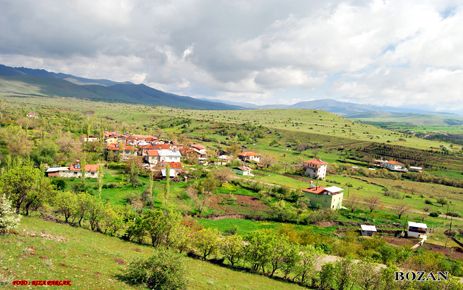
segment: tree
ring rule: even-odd
[[[104,216],[104,210],[105,206],[102,201],[93,197],[88,201],[90,201],[87,213],[87,217],[92,231],[96,231],[101,232],[100,223]]]
[[[370,213],[372,212],[380,206],[380,198],[378,197],[373,196],[369,198],[365,199],[368,209],[369,207]]]
[[[436,202],[442,206],[442,207],[447,204],[448,204],[448,200],[447,199],[443,197],[439,197]]]
[[[98,191],[99,199],[101,200],[102,191],[104,183],[104,170],[102,165],[98,166],[98,179],[97,177],[98,185]]]
[[[167,162],[165,170],[166,174],[166,179],[164,195],[164,205],[167,205],[168,197],[170,194],[170,164],[168,163]]]
[[[230,181],[233,176],[233,172],[228,168],[224,167],[221,168],[216,170],[213,174],[214,178],[218,181],[219,185],[221,186],[225,183]]]
[[[320,284],[318,288],[324,290],[337,289],[337,270],[334,264],[332,263],[328,263],[323,265],[319,274],[320,278]]]
[[[395,211],[397,214],[399,219],[401,219],[402,215],[409,211],[410,209],[410,207],[405,204],[400,204],[395,207]]]
[[[31,152],[33,145],[32,141],[28,139],[27,131],[17,126],[9,126],[4,129],[0,131],[0,139],[5,143],[9,153],[11,156],[20,157],[27,157]]]
[[[256,273],[260,268],[264,274],[265,272],[265,267],[271,262],[271,258],[274,250],[279,241],[275,233],[267,230],[262,230],[253,232],[246,237],[247,244],[245,248],[245,258],[251,265],[251,270]]]
[[[355,264],[354,271],[354,279],[356,283],[361,289],[370,290],[377,289],[381,289],[381,273],[378,269],[377,270],[378,266],[371,262],[362,260]]]
[[[262,155],[259,163],[261,167],[266,169],[270,167],[274,164],[275,164],[276,160],[273,156],[267,155]]]
[[[316,257],[320,254],[313,246],[309,245],[300,249],[299,256],[299,262],[295,264],[294,271],[295,275],[294,279],[305,285],[307,285],[309,281],[313,276]]]
[[[139,176],[139,170],[137,162],[135,158],[130,158],[127,163],[127,178],[129,183],[134,187],[138,186],[140,183],[138,178]]]
[[[218,249],[220,238],[220,234],[216,229],[206,228],[194,233],[193,238],[193,244],[194,248],[198,251],[203,260],[205,260],[211,255],[215,254]]]
[[[176,227],[180,224],[181,216],[177,213],[172,211],[164,210],[156,209],[158,210],[148,210],[143,214],[143,218],[146,232],[151,238],[152,245],[156,247],[157,246],[162,245],[168,247],[172,244],[171,235],[174,231]]]
[[[74,193],[67,191],[63,192],[58,192],[53,202],[55,207],[56,211],[64,216],[64,219],[65,223],[69,223],[69,218],[75,214],[77,205],[77,197]]]
[[[186,289],[185,271],[183,267],[181,256],[170,251],[169,249],[155,249],[153,256],[152,256],[146,260],[137,260],[129,264],[128,268],[122,276],[122,279],[128,283],[134,285],[143,284],[150,289],[172,290],[181,289]]]
[[[0,176],[0,193],[4,193],[13,203],[18,214],[27,199],[34,199],[40,192],[39,196],[43,193],[39,187],[45,183],[42,182],[43,174],[38,168],[34,168],[29,162],[24,162],[20,160],[15,160],[5,173]]]
[[[123,208],[121,209],[118,205],[117,207],[107,204],[104,210],[104,214],[102,222],[103,222],[104,233],[108,234],[112,236],[117,236],[118,231],[123,228],[124,224],[123,217]]]
[[[244,243],[244,242],[241,236],[237,235],[232,235],[228,236],[224,236],[220,244],[220,251],[221,253],[229,263],[233,266],[243,257]]]
[[[20,221],[20,216],[14,213],[14,212],[11,205],[11,201],[3,194],[1,194],[0,197],[0,234],[8,233],[11,230],[17,227]]]
[[[351,195],[346,201],[345,203],[348,208],[350,208],[351,212],[353,213],[358,207],[360,202],[358,197],[354,195]]]
[[[76,195],[75,215],[78,220],[78,225],[81,226],[82,221],[87,215],[91,207],[92,199],[93,197],[86,193],[81,193]]]

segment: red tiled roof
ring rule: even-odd
[[[304,162],[305,164],[317,166],[325,165],[329,164],[325,162],[320,159],[315,158],[315,159],[308,160]]]
[[[99,168],[99,165],[97,164],[86,164],[85,167],[85,172],[97,172]],[[77,164],[72,164],[69,166],[69,170],[72,171],[81,171],[81,168],[76,168],[75,165]]]
[[[168,163],[170,167],[170,168],[175,169],[182,169],[182,163],[180,162],[170,162]],[[164,167],[167,165],[163,164]]]
[[[119,144],[117,144],[111,143],[113,144],[108,144],[106,147],[107,150],[115,151],[119,151],[120,149],[118,145]]]
[[[254,152],[248,151],[244,152],[241,152],[239,155],[239,156],[244,157],[254,156],[258,156],[258,154]]]
[[[167,144],[167,143],[165,144],[156,144],[154,145],[154,149],[159,149],[157,150],[164,149],[170,149],[171,145],[172,144]]]
[[[200,144],[194,144],[190,145],[191,147],[198,150],[202,150],[206,149],[206,147]]]
[[[403,167],[404,164],[400,162],[392,160],[393,161],[387,161],[388,164],[397,165],[402,165]]]
[[[138,147],[141,149],[146,149],[151,150],[149,149],[154,149],[154,146],[152,144],[149,144],[145,145],[139,145]]]
[[[322,194],[325,190],[325,188],[320,186],[315,186],[315,187],[303,189],[304,192],[306,192],[314,194]]]
[[[148,150],[147,152],[148,156],[159,156],[158,150]]]
[[[130,145],[127,145],[123,147],[123,150],[128,151],[135,151],[136,149],[135,147]]]

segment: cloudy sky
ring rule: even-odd
[[[54,1],[48,0],[0,0],[0,64],[41,68],[93,78],[104,78],[145,84],[171,92],[198,97],[258,103],[288,103],[323,98],[397,106],[410,105],[439,110],[463,110],[463,1],[441,1],[413,0],[381,1],[237,0],[231,1],[211,0],[145,1],[105,0]]]

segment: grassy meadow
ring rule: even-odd
[[[152,251],[151,247],[139,245],[83,229],[57,223],[44,221],[36,217],[25,217],[22,222],[17,234],[4,236],[0,235],[0,282],[6,281],[5,288],[14,288],[9,283],[13,280],[71,280],[72,284],[71,289],[144,289],[126,284],[118,279],[117,277],[130,262],[136,259],[148,257]],[[189,289],[303,289],[296,285],[277,281],[261,276],[232,270],[197,260],[185,257],[184,262]]]

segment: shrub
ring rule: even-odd
[[[459,213],[455,212],[448,212],[446,213],[448,216],[455,217],[461,217],[461,215]]]
[[[426,199],[425,202],[425,204],[433,205],[433,203],[430,199]]]
[[[440,214],[436,212],[433,212],[429,213],[429,216],[432,217],[438,217],[439,215]]]
[[[19,223],[20,219],[20,216],[14,213],[14,211],[11,205],[11,203],[9,199],[7,199],[5,195],[0,195],[0,234],[6,233],[15,228],[16,228]]]
[[[184,276],[184,270],[180,255],[174,253],[166,249],[156,249],[151,257],[146,260],[136,260],[130,264],[125,272],[121,276],[122,279],[129,284],[135,285],[144,284],[150,289],[164,289],[168,290],[173,289],[186,289],[186,280]]]

